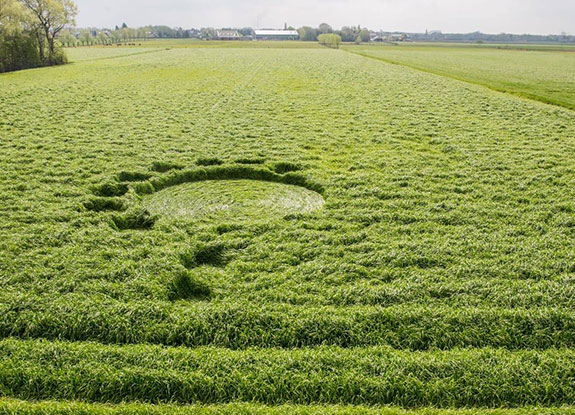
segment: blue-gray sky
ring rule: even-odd
[[[513,33],[558,34],[562,32],[575,35],[575,0],[139,0],[76,0],[79,7],[78,25],[83,26],[112,27],[125,22],[132,27],[150,24],[176,26],[186,28],[207,26],[218,27],[240,27],[244,26],[274,28],[282,28],[284,23],[296,27],[307,25],[316,26],[325,21],[337,29],[344,25],[359,25],[376,30],[423,32],[427,29],[448,32],[472,32],[478,30],[487,33]]]

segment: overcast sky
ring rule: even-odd
[[[374,30],[423,32],[427,29],[448,32],[523,33],[544,34],[575,33],[575,0],[138,0],[76,0],[79,8],[78,26],[112,27],[125,22],[132,27],[143,26],[147,24],[177,26],[185,28],[209,26],[214,27],[239,27],[282,28],[284,23],[296,27],[307,25],[316,26],[325,21],[336,28],[346,25],[360,25]]]

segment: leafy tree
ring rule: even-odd
[[[318,35],[318,30],[314,28],[308,26],[304,26],[298,30],[300,36],[300,40],[305,41],[317,41]]]
[[[217,35],[216,30],[213,28],[201,28],[201,37],[208,40],[215,39]]]
[[[97,35],[98,42],[103,45],[107,45],[109,42],[109,38],[107,34],[103,31],[99,31]]]
[[[66,25],[73,23],[76,10],[74,3],[70,0],[0,0],[0,72],[16,70],[61,63],[65,63],[66,59],[60,48],[61,44],[70,43],[69,34],[64,34],[61,41],[57,42],[58,37]]]
[[[26,17],[24,11],[19,2],[15,0],[0,0],[0,35],[14,33],[14,31],[21,29],[22,24]]]
[[[357,38],[357,43],[368,42],[371,40],[371,35],[370,31],[366,29],[362,29],[359,34]]]
[[[115,31],[111,32],[110,36],[113,43],[119,43],[121,40],[121,31],[119,30],[113,30]]]
[[[36,37],[32,32],[15,31],[10,34],[5,34],[0,36],[0,73],[42,66],[43,63],[40,56]]]
[[[39,50],[35,36],[25,29],[29,22],[28,17],[25,13],[19,2],[12,0],[0,0],[0,73],[33,67],[41,66],[42,63],[39,55]]]
[[[148,31],[145,29],[147,28],[139,28],[138,30],[137,28],[137,33],[136,35],[137,39],[146,39],[148,36]]]
[[[56,40],[60,32],[68,25],[75,24],[75,17],[77,14],[77,8],[72,0],[20,0],[21,4],[25,7],[34,18],[34,22],[33,26],[38,38],[40,57],[49,64],[57,63],[56,48]],[[46,43],[48,48],[48,55],[46,60],[44,48]]]
[[[340,36],[336,34],[332,33],[326,33],[318,36],[318,41],[324,46],[333,48],[338,49],[342,40]]]
[[[175,37],[175,31],[171,28],[167,26],[161,25],[159,26],[149,26],[145,29],[147,29],[157,37],[160,38],[171,38]]]
[[[354,27],[344,26],[339,33],[342,38],[342,41],[347,42],[352,42],[356,41],[360,31],[356,28]]]
[[[136,39],[137,37],[137,30],[132,28],[128,28],[127,30],[128,34],[128,39],[132,41]]]
[[[319,32],[323,34],[325,34],[332,33],[333,31],[332,27],[328,24],[327,23],[323,23],[319,25]]]
[[[92,45],[94,40],[92,34],[90,30],[83,30],[80,34],[79,38],[82,44],[83,45],[90,46]]]
[[[253,36],[254,34],[254,32],[252,28],[250,27],[247,27],[240,29],[238,32],[244,36]]]
[[[77,40],[72,33],[68,30],[63,30],[59,36],[59,40],[61,44],[67,47],[71,47],[76,46],[77,42]]]
[[[121,31],[121,36],[122,40],[126,43],[130,38],[130,30],[127,28],[123,28]]]

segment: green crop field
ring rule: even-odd
[[[383,46],[361,45],[346,46],[347,50],[387,62],[406,66],[486,86],[498,91],[506,92],[575,110],[575,49],[574,45],[558,46],[527,46],[460,45],[406,44],[399,46],[387,45]]]
[[[0,75],[0,414],[219,414],[484,415],[575,414],[575,116],[570,109],[495,91],[503,78],[547,94],[542,78],[561,85],[561,97],[575,97],[573,56],[552,52],[451,48],[430,51],[354,46],[338,51],[302,43],[203,43],[151,42],[141,47],[78,48],[68,51],[73,64]],[[448,77],[433,73],[443,61],[455,62]],[[466,68],[470,82],[457,80],[459,68]],[[379,59],[405,61],[405,65],[390,64]],[[494,64],[498,70],[484,71],[481,66]]]

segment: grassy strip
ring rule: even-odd
[[[169,303],[137,302],[132,303],[95,301],[86,297],[68,297],[46,303],[38,302],[31,306],[33,299],[15,298],[0,305],[0,337],[62,339],[74,341],[92,340],[108,344],[146,343],[196,347],[210,345],[235,349],[251,347],[275,347],[286,348],[331,345],[346,347],[388,345],[398,349],[423,350],[434,348],[445,350],[460,347],[503,347],[509,349],[543,349],[559,347],[575,348],[575,317],[573,313],[557,310],[454,309],[449,307],[420,307],[406,306],[387,308],[365,307],[335,308],[309,308],[284,306],[268,307],[253,305],[200,304],[190,307],[180,307]],[[25,310],[22,304],[29,304]]]
[[[205,406],[182,406],[166,405],[132,404],[108,405],[73,402],[55,402],[51,401],[35,402],[30,402],[8,399],[0,399],[0,415],[146,415],[262,415],[425,415],[526,415],[530,414],[547,415],[568,415],[575,414],[575,409],[570,407],[550,408],[531,407],[514,409],[472,409],[450,410],[429,408],[414,410],[389,407],[382,407],[378,408],[358,406],[300,406],[294,405],[272,406],[245,403]]]
[[[421,66],[382,57],[370,55],[369,53],[359,52],[348,49],[342,49],[348,52],[371,59],[381,61],[389,64],[402,66],[431,74],[453,79],[459,81],[484,87],[494,91],[513,95],[521,98],[540,102],[546,104],[560,107],[571,110],[575,110],[575,107],[572,103],[549,97],[523,91],[498,86],[477,81],[467,78],[455,75],[455,74],[436,69],[432,69]]]
[[[151,403],[205,403],[256,402],[273,405],[288,403],[297,404],[312,404],[397,405],[403,407],[431,406],[448,408],[476,406],[494,407],[557,406],[575,403],[575,350],[560,350],[511,352],[500,349],[476,349],[424,352],[399,351],[388,348],[346,349],[331,347],[292,350],[252,349],[241,351],[211,348],[189,349],[142,345],[128,346],[105,346],[94,343],[69,343],[38,341],[20,341],[8,339],[0,342],[0,395],[27,400],[49,399],[112,403],[131,401]]]

